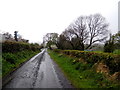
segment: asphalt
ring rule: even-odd
[[[7,84],[2,87],[5,88],[73,88],[73,86],[71,84],[64,75],[61,70],[56,63],[52,60],[47,52],[47,49],[43,49],[42,52],[41,52],[32,58],[23,65],[18,69],[10,75],[11,76],[5,79],[7,79],[11,78]]]

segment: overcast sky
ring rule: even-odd
[[[0,32],[8,32],[12,34],[15,32],[13,31],[19,31],[18,33],[24,38],[30,40],[30,42],[42,42],[43,35],[44,35],[51,32],[62,33],[65,29],[73,20],[82,15],[88,15],[98,13],[102,14],[102,16],[104,16],[109,24],[110,24],[109,29],[112,33],[116,33],[118,30],[118,1],[120,0],[0,0]]]

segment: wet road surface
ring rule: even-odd
[[[27,62],[11,75],[12,80],[7,83],[4,87],[5,88],[72,88],[72,87],[69,82],[64,76],[63,74],[59,69],[55,63],[53,62],[48,54],[46,49],[44,49],[44,50],[32,58]]]

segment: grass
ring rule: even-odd
[[[89,52],[101,53],[105,53],[102,51],[91,51]]]
[[[2,77],[2,59],[0,55],[0,80]]]
[[[20,64],[31,58],[31,57],[35,55],[39,52],[41,51],[35,51],[37,52],[33,51],[35,52],[28,50],[30,51],[26,50],[24,51],[23,51],[15,53],[9,53],[11,52],[7,53],[2,53],[2,77],[4,77],[11,72],[16,68],[20,66]]]
[[[120,54],[120,50],[118,49],[117,49],[113,51],[113,54]],[[105,53],[107,52],[99,51],[91,51],[89,52],[101,53]]]
[[[118,49],[113,52],[115,54],[120,54],[120,50]]]
[[[70,80],[74,87],[79,88],[108,88],[117,87],[117,85],[112,83],[105,78],[101,73],[97,73],[93,70],[91,65],[90,64],[86,64],[81,62],[76,62],[77,58],[73,58],[73,57],[66,56],[62,54],[57,53],[49,50],[50,51],[48,51],[51,57],[59,66],[62,70],[66,77]]]

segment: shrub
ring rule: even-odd
[[[2,43],[2,72],[4,77],[6,75],[10,72],[15,68],[19,66],[20,64],[24,62],[32,56],[38,53],[39,51],[40,53],[40,48],[42,48],[38,45],[36,44],[22,43],[24,42],[6,41]]]
[[[118,55],[110,53],[101,53],[91,52],[85,51],[71,50],[58,50],[56,51],[67,55],[68,55],[72,56],[76,58],[81,58],[86,62],[91,65],[93,65],[98,62],[103,61],[109,68],[111,73],[117,72],[120,71],[120,55]],[[74,63],[77,61],[73,62]],[[78,67],[77,68],[78,70]]]
[[[114,51],[114,43],[112,42],[106,42],[104,46],[104,52],[109,52],[110,53]]]
[[[40,51],[32,52],[34,51],[25,50],[27,51],[23,51],[15,53],[3,53],[2,56],[2,76],[5,76],[10,72],[14,70],[14,68],[18,67],[19,65],[29,59],[31,58],[29,57],[31,57],[38,53]]]
[[[13,41],[15,42],[11,41],[5,41],[7,42],[3,42],[2,45],[2,51],[5,53],[9,52],[14,53],[25,50],[37,51],[38,50],[41,48],[39,45],[29,44],[30,43],[17,42]]]
[[[5,53],[4,55],[3,53],[3,58],[8,62],[12,64],[16,64],[15,63],[17,60],[17,58],[14,54],[10,53]]]

